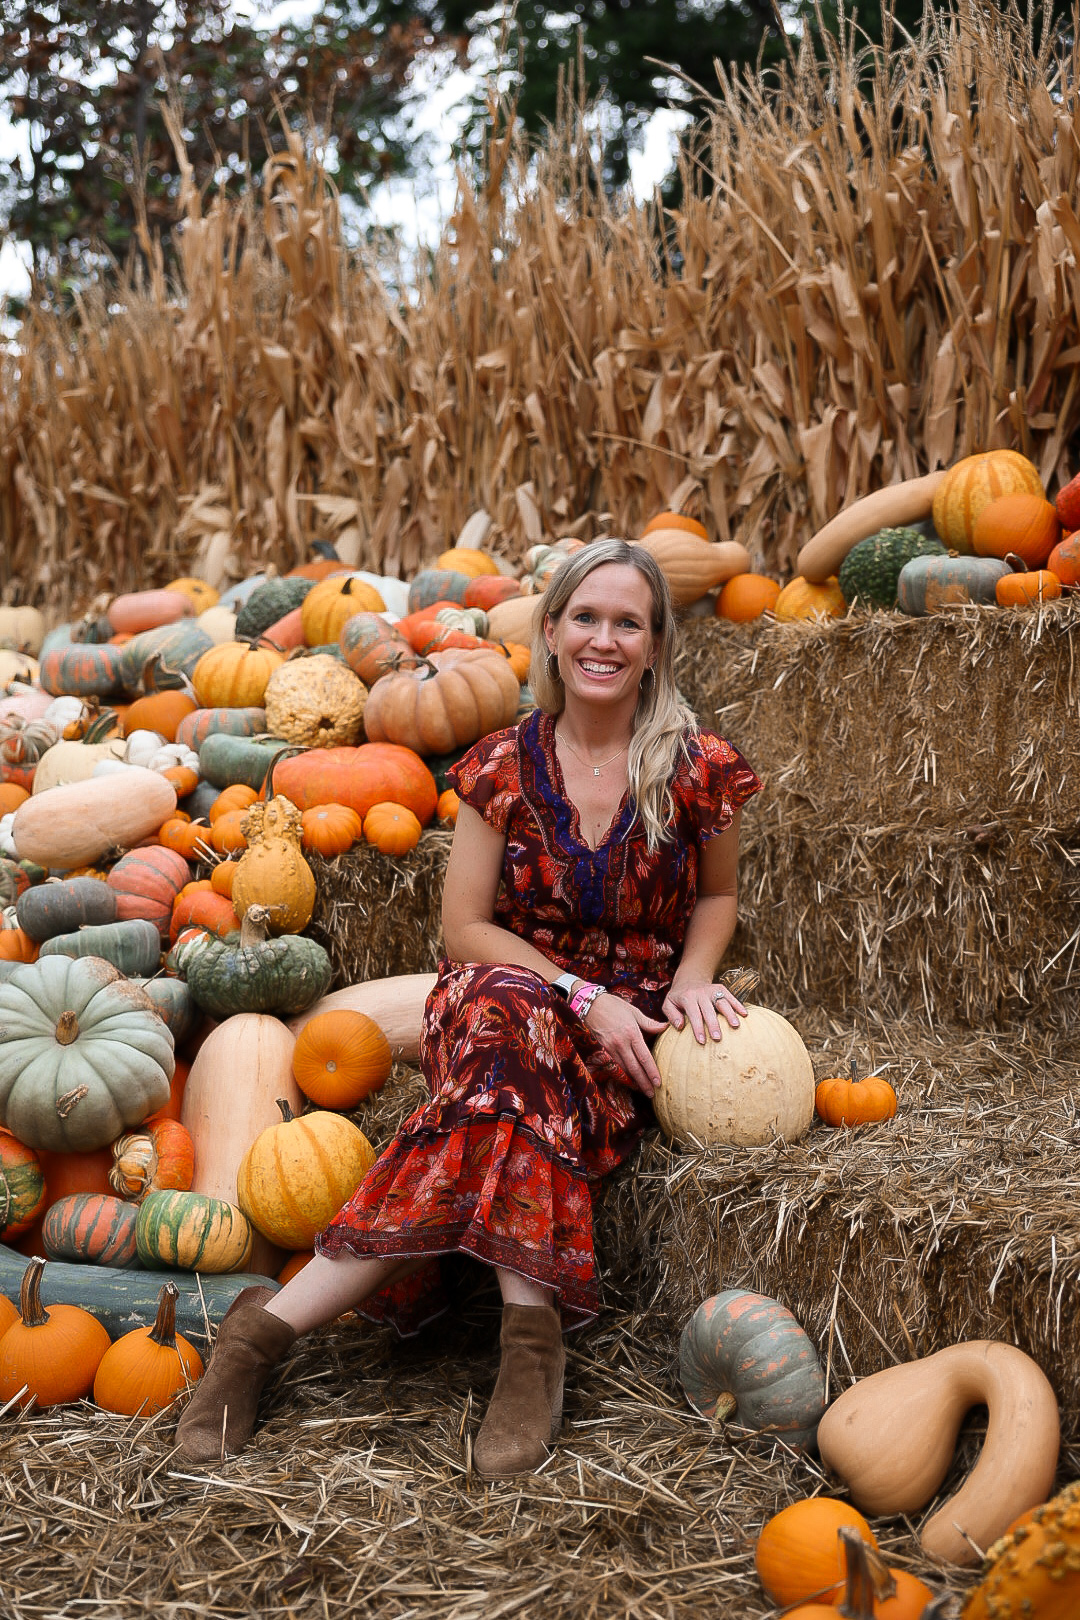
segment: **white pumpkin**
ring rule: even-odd
[[[236,613],[229,606],[219,603],[207,609],[197,616],[196,622],[201,629],[212,638],[215,646],[235,640]]]
[[[82,782],[92,776],[99,761],[114,759],[122,759],[125,745],[122,739],[116,738],[100,744],[91,744],[75,741],[57,741],[44,753],[36,768],[31,791],[35,797],[64,785]]]
[[[653,1098],[654,1111],[665,1134],[681,1146],[723,1144],[746,1147],[763,1145],[781,1135],[790,1142],[806,1134],[814,1113],[814,1077],[812,1061],[798,1032],[781,1015],[758,1005],[748,1005],[748,1015],[735,1030],[721,1020],[722,1040],[698,1044],[688,1023],[680,1032],[670,1027],[659,1036],[653,1052],[663,1082]]]
[[[31,606],[0,606],[0,646],[12,648],[19,652],[26,653],[36,658],[40,651],[45,632],[44,621],[39,610]]]

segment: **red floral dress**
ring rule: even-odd
[[[652,1116],[651,1106],[563,998],[531,970],[501,965],[443,961],[425,1009],[419,1058],[432,1098],[407,1121],[354,1195],[316,1241],[323,1255],[431,1256],[465,1252],[557,1291],[567,1325],[587,1320],[598,1310],[589,1185],[628,1158]],[[660,1018],[696,899],[699,852],[762,784],[732,745],[709,731],[687,736],[687,755],[672,778],[673,838],[650,852],[627,795],[595,851],[581,837],[576,810],[566,795],[554,744],[554,719],[536,710],[520,724],[484,738],[450,772],[460,798],[507,838],[495,918],[559,966],[623,996],[650,1017]],[[365,1302],[364,1313],[409,1333],[444,1308],[433,1266],[424,1268]]]

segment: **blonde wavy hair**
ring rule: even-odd
[[[686,752],[687,736],[697,734],[697,719],[679,696],[674,677],[674,653],[677,630],[667,579],[649,552],[622,539],[611,538],[595,541],[568,556],[551,577],[542,598],[533,638],[529,685],[541,710],[557,717],[565,707],[565,689],[544,635],[545,617],[557,624],[571,596],[594,570],[608,564],[630,565],[648,581],[652,598],[652,629],[656,639],[656,654],[650,680],[643,680],[634,717],[628,764],[630,793],[645,830],[649,850],[670,839],[674,806],[669,782]]]

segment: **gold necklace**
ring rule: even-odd
[[[604,761],[596,763],[584,757],[571,745],[566,737],[556,731],[555,733],[556,741],[563,743],[581,762],[591,767],[594,777],[599,777],[602,769],[607,765],[613,762],[628,750],[629,744],[625,745],[614,755]]]

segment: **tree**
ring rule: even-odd
[[[25,141],[25,153],[10,164],[5,178],[9,234],[31,244],[37,269],[84,277],[96,251],[126,258],[135,231],[134,187],[144,190],[149,221],[167,238],[180,173],[161,107],[171,95],[185,134],[186,154],[199,185],[239,186],[265,146],[274,147],[278,112],[301,116],[328,130],[328,162],[343,190],[357,191],[404,167],[408,153],[393,131],[411,61],[434,41],[404,7],[327,0],[315,17],[268,32],[233,16],[229,0],[42,0],[29,4],[0,0],[0,101]]]

